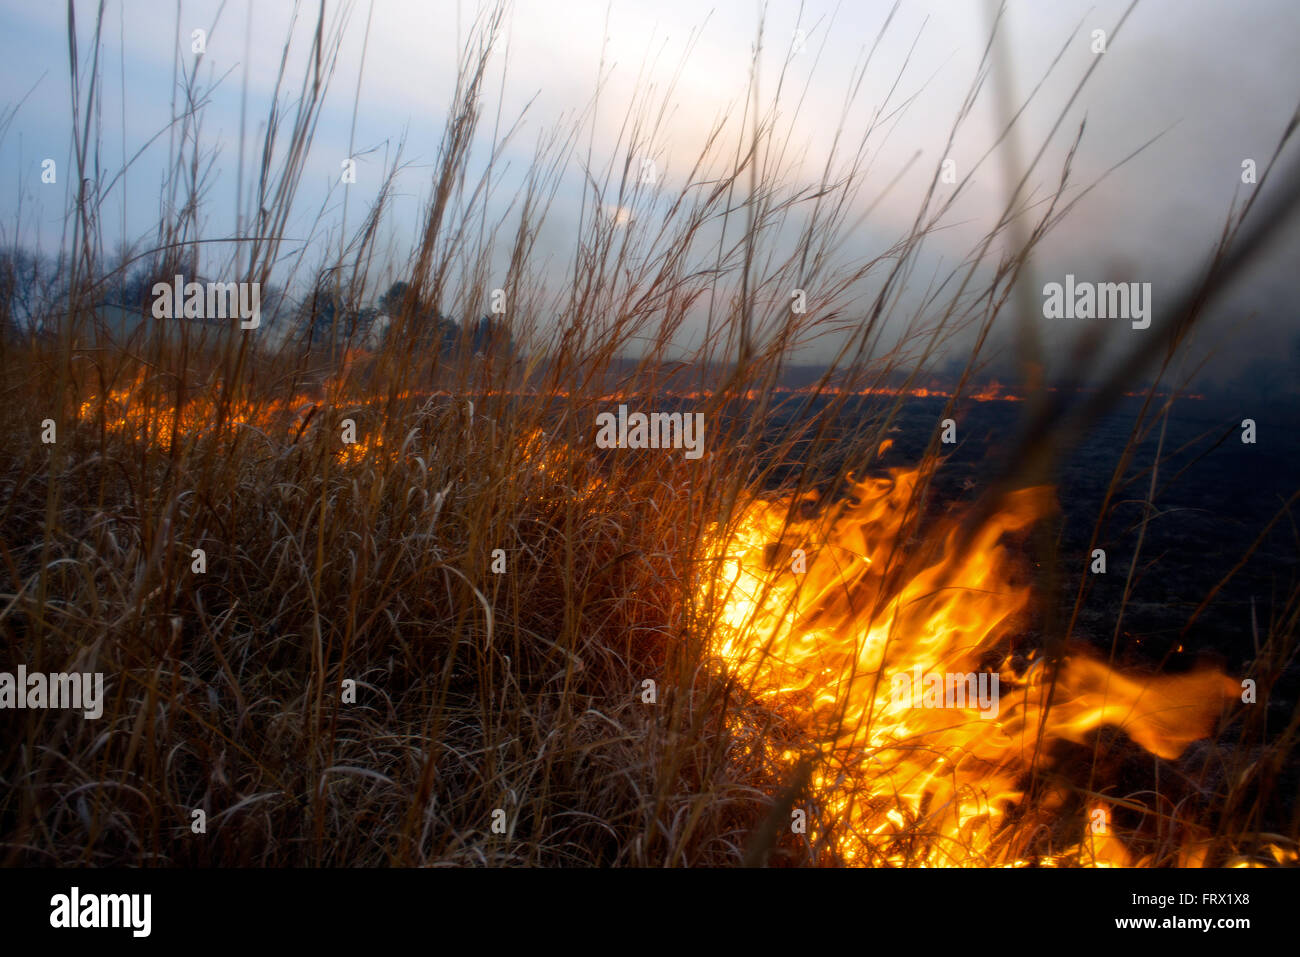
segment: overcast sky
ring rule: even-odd
[[[1034,258],[1036,283],[1063,279],[1152,281],[1156,323],[1178,284],[1202,268],[1241,182],[1242,159],[1266,162],[1300,99],[1300,4],[1292,0],[1143,0],[1115,38],[1109,36],[1128,4],[1111,0],[1010,0],[1006,66],[1018,97],[1027,94],[1077,27],[1079,32],[1026,115],[1019,139],[1025,155],[1037,150],[1079,79],[1094,60],[1092,31],[1107,30],[1107,53],[1053,140],[1030,187],[1041,192],[1053,187],[1066,151],[1085,114],[1088,124],[1071,179],[1086,184],[1159,132],[1163,138],[1092,192]],[[596,151],[612,146],[638,83],[664,89],[675,79],[671,119],[657,155],[666,180],[682,174],[715,120],[741,113],[759,11],[752,0],[707,5],[691,0],[515,0],[489,92],[511,118],[536,96],[511,162],[525,168],[538,134],[588,103],[603,54],[612,72],[596,122]],[[405,135],[408,169],[385,242],[404,252],[413,239],[454,82],[456,52],[479,8],[474,2],[375,0],[361,72],[369,3],[357,2],[288,233],[307,236],[347,155],[358,76],[361,84],[353,151],[362,155],[347,215],[354,228],[398,140]],[[872,143],[871,179],[883,185],[904,173],[855,238],[857,256],[881,251],[908,229],[988,39],[988,5],[981,0],[903,0],[849,117],[862,128],[903,72],[892,103],[915,97]],[[0,214],[4,240],[53,248],[62,229],[68,176],[51,188],[39,181],[43,157],[68,168],[70,134],[67,23],[64,5],[5,2],[0,58],[5,107],[29,94],[0,143]],[[215,151],[206,233],[232,232],[242,84],[247,76],[250,141],[266,116],[285,35],[295,29],[299,65],[316,5],[304,4],[295,27],[290,2],[229,0],[217,20],[218,2],[182,3],[179,24],[187,56],[191,29],[209,29],[202,76],[221,79],[204,120],[203,141]],[[889,13],[889,2],[768,3],[764,77],[769,86],[796,30],[805,30],[807,54],[795,59],[791,77],[810,86],[801,105],[789,100],[790,128],[810,179],[834,136],[849,79]],[[175,3],[132,0],[107,3],[100,159],[106,179],[168,122],[178,21]],[[1296,354],[1299,233],[1294,227],[1227,302],[1205,339],[1223,350],[1211,371],[1219,379],[1239,374],[1252,357]],[[163,135],[105,200],[102,217],[107,240],[148,238],[156,221],[167,138]],[[995,219],[1005,197],[999,165],[982,167],[950,230],[930,243],[927,264],[953,266]],[[989,87],[952,153],[960,176],[990,143],[997,116]],[[545,239],[569,243],[576,217],[576,195],[560,197]],[[77,4],[80,53],[88,58],[94,5]],[[343,214],[338,203],[326,206],[326,229]],[[1142,335],[1117,323],[1108,336]]]

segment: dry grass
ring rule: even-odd
[[[139,261],[160,277],[201,272],[289,287],[315,266],[283,254],[281,238],[334,67],[343,23],[322,18],[288,126],[271,123],[238,241],[206,245],[199,231],[204,166],[196,132],[205,97],[196,68],[181,79],[186,107],[175,112],[169,211],[149,249],[110,263],[103,254],[94,196],[76,196],[57,297],[43,307],[43,334],[9,339],[0,362],[0,429],[9,451],[0,467],[0,621],[5,669],[104,671],[110,691],[102,720],[31,710],[8,715],[0,742],[0,844],[6,864],[290,865],[723,865],[768,858],[835,864],[834,846],[810,846],[777,833],[809,770],[773,763],[763,739],[782,735],[816,753],[782,717],[752,702],[711,655],[714,608],[701,541],[760,489],[837,494],[850,470],[868,469],[902,402],[884,399],[845,416],[848,391],[922,379],[936,351],[963,331],[983,344],[1032,249],[1067,209],[1068,168],[1013,259],[992,262],[995,228],[916,317],[897,316],[897,296],[924,241],[952,206],[936,198],[937,171],[909,233],[865,263],[836,258],[864,198],[867,134],[811,188],[784,178],[777,102],[750,102],[736,135],[721,127],[677,192],[657,199],[637,183],[638,157],[654,152],[669,91],[633,112],[617,150],[599,169],[585,147],[591,113],[542,141],[509,218],[491,223],[487,193],[513,125],[497,117],[485,167],[471,165],[500,11],[483,16],[467,44],[422,227],[405,274],[413,281],[382,349],[369,355],[335,323],[328,345],[263,354],[234,326],[201,344],[194,329],[109,344],[93,320],[99,287]],[[1299,728],[1266,729],[1260,708],[1206,760],[1214,798],[1195,808],[1147,802],[1133,835],[1159,821],[1206,828],[1222,842],[1221,855],[1259,853]],[[709,455],[597,455],[590,425],[611,393],[650,396],[671,384],[703,390]],[[482,314],[495,250],[508,250],[507,317],[517,352],[454,359],[416,346],[427,306],[458,316]],[[1133,379],[1135,366],[1075,410],[1035,396],[1021,446],[986,502],[1045,473],[1048,462]],[[536,240],[563,170],[580,162],[589,176],[569,281],[558,295],[540,284]],[[822,385],[838,384],[788,429],[773,430],[774,384],[800,344],[834,332],[844,345]],[[378,202],[317,272],[343,302],[358,305],[375,282],[376,244],[400,157]],[[1226,232],[1217,263],[1178,323],[1151,340],[1174,349],[1247,248],[1267,242],[1270,210],[1239,225]],[[1257,641],[1261,701],[1294,655],[1299,591],[1282,600]],[[100,66],[81,76],[73,56],[78,165],[90,163]],[[689,361],[668,360],[691,308],[708,304],[708,334]],[[806,315],[787,309],[789,288],[811,289]],[[346,418],[355,420],[361,450],[339,441]],[[629,225],[602,214],[609,205],[638,211]],[[37,440],[44,418],[58,423],[54,446]],[[207,835],[191,833],[192,810],[206,810]],[[886,319],[908,330],[896,343],[882,337]],[[206,573],[191,572],[192,549],[206,550]],[[642,703],[643,680],[657,682],[657,704]],[[507,573],[493,574],[493,549],[505,549]],[[1049,648],[1070,634],[1061,622],[1048,631]],[[491,831],[495,809],[505,811],[506,834]]]

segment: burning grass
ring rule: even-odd
[[[1172,762],[1193,741],[1211,736],[1241,685],[1213,668],[1172,677],[1122,675],[1081,644],[1051,662],[1037,648],[1015,656],[1009,642],[1030,601],[1030,586],[1015,570],[1005,539],[1023,532],[1049,508],[1051,489],[1040,487],[1015,492],[969,537],[958,526],[925,528],[917,545],[908,547],[921,469],[893,469],[888,476],[855,484],[850,498],[812,519],[791,518],[791,502],[754,501],[745,505],[736,531],[720,540],[721,575],[703,586],[721,599],[719,653],[731,673],[758,702],[789,714],[819,751],[809,783],[820,823],[813,836],[846,862],[885,866],[946,866],[1077,863],[1122,866],[1136,862],[1122,841],[1090,839],[1110,832],[1109,782],[1085,800],[1077,788],[1070,796],[1089,821],[1075,845],[1043,826],[1061,815],[1062,792],[1049,801],[1026,800],[1025,783],[1033,770],[1050,773],[1054,748],[1061,742],[1088,743],[1102,726],[1117,728],[1149,754]],[[1201,834],[1180,846],[1180,865],[1203,857],[1209,835]],[[787,763],[799,755],[786,747],[778,756]]]
[[[1035,244],[1056,220],[1050,211],[1009,259],[977,275],[1004,218],[950,277],[952,294],[882,349],[880,333],[924,238],[950,209],[929,187],[912,231],[870,261],[827,266],[863,184],[858,171],[803,187],[781,175],[777,104],[753,106],[733,156],[711,147],[650,232],[652,204],[627,173],[652,132],[636,120],[603,172],[588,161],[572,278],[554,299],[530,281],[535,232],[583,129],[580,123],[541,152],[521,189],[509,249],[510,350],[430,350],[429,314],[477,315],[494,243],[484,238],[487,190],[462,193],[500,13],[484,17],[467,47],[407,287],[381,347],[367,349],[333,315],[325,347],[266,349],[232,325],[214,344],[148,324],[129,342],[107,342],[96,328],[96,289],[113,274],[84,203],[70,212],[74,235],[57,298],[1,355],[0,627],[6,669],[103,671],[109,697],[97,722],[45,710],[7,715],[0,744],[0,847],[7,864],[290,865],[711,865],[767,862],[883,866],[1294,864],[1299,823],[1285,805],[1300,717],[1269,725],[1269,696],[1294,658],[1300,590],[1279,597],[1246,676],[1208,665],[1179,674],[1122,667],[1050,611],[1079,568],[1044,531],[1059,506],[1048,469],[1081,427],[1134,385],[1122,368],[1091,392],[978,384],[979,353]],[[931,480],[944,463],[937,434],[918,461],[888,469],[880,461],[903,403],[918,397],[1023,406],[1023,439],[984,494],[944,516]],[[311,55],[317,71],[252,200],[269,231],[235,245],[222,273],[264,283],[284,265],[279,243],[339,39],[323,20]],[[614,403],[686,403],[708,423],[705,455],[595,447],[596,420]],[[1249,206],[1227,228],[1213,266],[1178,321],[1147,332],[1172,358],[1205,303],[1279,218],[1242,232]],[[355,306],[364,296],[396,162],[362,228],[311,285]],[[197,217],[164,223],[153,255],[159,276],[198,272]],[[834,331],[844,342],[838,360],[811,386],[785,387],[780,373],[799,346]],[[929,367],[939,345],[964,334],[977,344],[960,381],[938,385]],[[1173,409],[1166,358],[1133,425],[1134,443]],[[781,260],[766,243],[794,209],[809,217],[796,255]],[[676,343],[689,311],[709,303],[705,341],[684,361]],[[764,289],[816,288],[807,314],[771,306]],[[840,319],[865,280],[876,290],[847,327]],[[615,223],[593,214],[614,200],[639,214]],[[1241,702],[1244,677],[1258,684],[1258,706]],[[1135,452],[1130,443],[1116,464],[1115,488]],[[203,102],[196,77],[187,74],[187,103]],[[314,293],[301,324],[318,326]],[[480,182],[492,182],[499,140]]]
[[[10,845],[14,861],[201,863],[737,863],[750,853],[781,795],[794,786],[809,828],[770,841],[782,860],[885,866],[1104,865],[1288,862],[1294,845],[1282,835],[1233,836],[1216,822],[1230,751],[1195,772],[1177,763],[1188,746],[1228,726],[1241,683],[1211,668],[1168,677],[1123,673],[1080,642],[1058,657],[1013,645],[1032,607],[1032,587],[1017,544],[1056,505],[1050,487],[1014,492],[977,528],[926,518],[919,506],[937,460],[855,481],[833,502],[743,490],[721,523],[699,507],[728,472],[726,455],[704,470],[671,456],[653,467],[565,440],[532,421],[510,433],[497,424],[529,406],[516,396],[401,395],[388,417],[372,414],[377,397],[305,394],[228,403],[224,420],[211,393],[193,396],[178,410],[138,375],[130,389],[79,402],[66,442],[55,537],[40,540],[39,507],[50,496],[49,450],[34,444],[11,472],[6,528],[34,527],[32,547],[5,551],[12,574],[38,546],[50,556],[43,607],[16,590],[3,614],[18,661],[115,675],[104,720],[88,725],[31,713],[17,748],[27,805],[43,826]],[[1083,777],[1079,753],[1112,731],[1092,771],[1116,753],[1144,754],[1173,778],[1154,798]],[[936,673],[998,675],[1000,694],[992,713],[974,699],[928,707],[919,677]],[[1154,816],[1179,836],[1147,851],[1137,833]],[[188,826],[194,807],[210,814],[210,835],[196,840]],[[340,443],[339,421],[358,423],[358,443]],[[1126,836],[1115,807],[1135,812],[1138,825]],[[505,574],[491,573],[496,547],[508,555]],[[495,809],[506,810],[506,834],[489,827]],[[205,550],[206,570],[193,573],[193,548]],[[919,679],[900,695],[899,675]]]

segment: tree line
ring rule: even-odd
[[[264,285],[261,291],[262,312],[283,331],[285,339],[310,349],[378,348],[389,335],[402,334],[412,347],[427,352],[435,350],[446,356],[494,353],[512,354],[515,346],[504,320],[488,315],[463,322],[442,313],[415,293],[408,281],[396,281],[371,305],[360,304],[349,290],[322,271],[307,294],[295,300],[278,287]],[[43,317],[62,313],[69,294],[60,261],[53,257],[19,247],[0,249],[0,322],[7,336],[40,330]],[[125,254],[118,257],[126,264],[106,273],[93,286],[95,308],[111,307],[127,314],[150,315],[155,282],[171,283],[177,273],[202,282],[196,271],[183,263],[151,259],[130,265]]]

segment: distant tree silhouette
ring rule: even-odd
[[[408,283],[403,281],[396,281],[390,285],[389,289],[380,297],[378,304],[381,312],[390,316],[397,316],[404,307],[406,299],[410,292],[410,287]]]
[[[471,342],[471,350],[473,354],[491,355],[508,357],[514,353],[514,344],[506,321],[484,314],[478,321],[473,330]]]
[[[6,335],[21,333],[33,327],[63,289],[57,262],[41,253],[16,246],[0,250],[0,316]]]
[[[17,324],[13,320],[13,303],[15,296],[16,284],[15,267],[12,255],[0,254],[0,337],[5,341],[17,330]]]
[[[377,299],[377,313],[389,319],[383,331],[383,337],[403,336],[409,347],[426,356],[436,353],[445,358],[467,355],[512,354],[514,345],[505,321],[487,315],[462,327],[453,317],[439,314],[431,304],[412,292],[412,286],[406,281],[396,281]]]
[[[374,308],[359,308],[343,294],[331,277],[325,275],[320,277],[311,292],[303,299],[299,309],[299,326],[304,332],[305,343],[310,348],[329,348],[332,343],[335,349],[342,349],[358,344],[368,331],[371,323],[378,313]]]
[[[117,272],[111,281],[105,285],[104,292],[98,302],[102,305],[115,305],[131,311],[149,311],[153,298],[152,291],[156,282],[172,283],[175,276],[161,277],[158,264],[144,260]]]
[[[393,336],[395,330],[400,330],[397,334],[403,335],[413,348],[426,352],[434,350],[446,355],[459,338],[459,326],[452,318],[438,314],[431,304],[413,294],[410,284],[404,281],[396,281],[379,299],[379,311],[391,319],[385,334]]]

